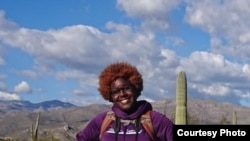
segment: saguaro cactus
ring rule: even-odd
[[[237,123],[237,113],[234,109],[233,113],[232,124],[236,125]]]
[[[31,130],[31,140],[34,141],[38,141],[38,129],[40,117],[40,113],[39,111],[36,119],[35,127],[34,128],[32,123]]]
[[[175,120],[175,124],[183,125],[187,124],[187,86],[186,73],[184,71],[180,71],[177,77],[176,88],[176,105]]]

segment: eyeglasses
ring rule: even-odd
[[[112,95],[116,95],[120,94],[120,92],[121,90],[126,93],[128,93],[132,92],[132,88],[133,90],[132,86],[128,85],[124,86],[123,87],[111,90],[110,94]]]

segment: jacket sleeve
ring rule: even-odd
[[[152,119],[153,125],[156,135],[157,138],[161,141],[173,141],[173,126],[174,124],[169,118],[162,114],[157,112],[153,112],[152,115]]]
[[[105,115],[105,113],[102,113],[98,115],[88,122],[86,126],[85,126],[83,130],[79,131],[76,135],[76,141],[98,141],[99,139],[100,129],[103,119]]]

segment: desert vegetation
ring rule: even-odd
[[[7,119],[10,121],[15,121],[15,123],[10,123],[5,125],[0,121],[1,126],[6,129],[0,136],[4,136],[5,137],[0,137],[0,141],[27,141],[27,139],[31,141],[75,141],[74,137],[77,132],[82,129],[87,122],[98,113],[105,110],[108,110],[111,106],[94,104],[84,107],[76,107],[69,109],[63,109],[48,111],[39,111],[31,114],[29,113],[18,113],[18,118],[15,114],[6,115],[6,118],[1,119]],[[188,99],[187,86],[187,79],[186,75],[184,71],[180,71],[177,77],[176,84],[176,98],[173,100],[163,100],[163,102],[156,102],[152,103],[155,110],[163,113],[169,117],[176,124],[190,124],[194,125],[203,124],[220,124],[224,125],[229,124],[243,124],[250,123],[249,115],[250,109],[242,107],[226,104],[219,104],[214,102],[208,101],[200,101],[196,100]],[[19,129],[18,133],[22,134],[23,136],[12,134],[11,130],[15,129]],[[29,124],[29,127],[21,126],[23,124]]]

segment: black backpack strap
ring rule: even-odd
[[[138,141],[138,134],[141,129],[141,124],[140,117],[136,119],[135,124],[136,138],[135,140]]]
[[[118,139],[118,134],[120,130],[120,125],[121,127],[120,123],[121,125],[120,120],[120,118],[116,116],[115,117],[115,124],[114,128],[115,134],[115,141],[119,140]]]

